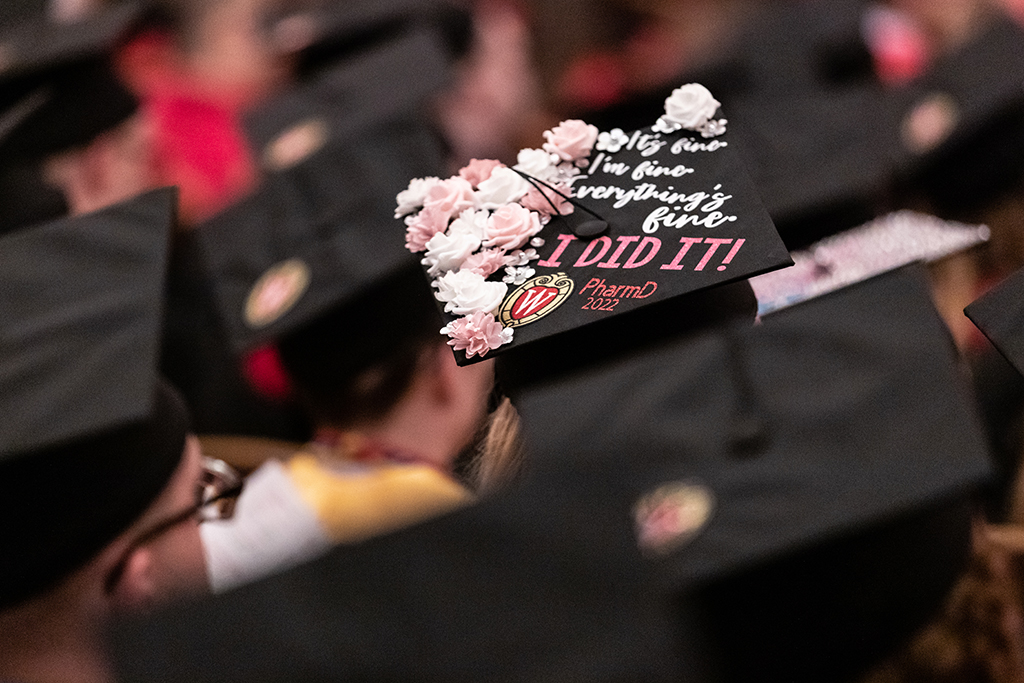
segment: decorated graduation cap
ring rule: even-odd
[[[118,79],[109,57],[111,52],[142,21],[148,7],[145,2],[125,2],[75,22],[61,23],[42,15],[32,17],[17,25],[0,29],[0,154],[6,159],[37,159],[84,144],[123,121],[137,111],[137,100]]]
[[[909,192],[923,194],[941,211],[961,214],[977,210],[1017,185],[1024,174],[1024,94],[1018,75],[1024,67],[1024,29],[1007,17],[996,16],[968,42],[938,60],[927,73],[901,93],[904,100],[899,130],[901,146],[907,157],[904,178]]]
[[[1024,270],[1018,270],[990,291],[966,307],[964,311],[968,318],[980,329],[996,348],[1020,373],[1024,375],[1024,295]]]
[[[161,189],[95,213],[37,225],[3,237],[0,252],[0,402],[4,416],[0,429],[0,542],[5,551],[0,558],[0,609],[47,589],[88,560],[139,517],[165,487],[182,456],[187,420],[181,399],[156,376],[165,264],[175,201],[174,191]]]
[[[700,84],[687,84],[666,101],[665,114],[650,127],[627,133],[619,129],[603,132],[579,120],[566,121],[546,133],[543,148],[522,150],[512,169],[494,161],[473,160],[453,178],[415,178],[397,198],[396,216],[405,218],[407,249],[419,254],[448,320],[444,329],[460,363],[466,363],[676,298],[790,264],[789,256],[732,149],[724,118],[716,118],[719,102]]]

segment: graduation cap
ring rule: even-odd
[[[71,23],[59,23],[40,16],[3,30],[0,34],[0,154],[6,159],[37,159],[87,143],[101,133],[114,127],[137,111],[137,100],[119,80],[109,57],[112,50],[143,20],[147,5],[140,1],[119,4],[92,17]]]
[[[738,147],[768,212],[789,248],[803,248],[815,241],[866,222],[879,214],[885,208],[900,166],[898,131],[899,108],[896,101],[874,86],[866,85],[833,90],[812,89],[787,96],[772,95],[742,98],[731,107]]]
[[[527,478],[517,486],[449,516],[356,546],[336,549],[316,562],[242,589],[120,630],[114,645],[123,680],[348,680],[366,675],[381,680],[662,680],[747,680],[760,669],[765,680],[847,680],[909,634],[936,608],[968,549],[969,514],[954,501],[987,473],[984,444],[969,405],[960,393],[952,347],[931,304],[925,279],[911,266],[767,316],[762,326],[728,326],[673,338],[529,387],[515,395],[531,460]],[[740,444],[733,426],[752,420],[761,425],[761,438]],[[702,679],[702,667],[716,668],[714,651],[724,651],[727,677]],[[731,638],[711,616],[722,607],[744,638]],[[782,558],[797,558],[814,572],[797,571],[775,572]],[[729,589],[743,590],[742,605],[728,602]]]
[[[758,312],[762,315],[852,284],[915,261],[934,262],[954,253],[966,250],[988,240],[990,232],[987,226],[961,224],[910,211],[900,211],[879,218],[864,225],[821,240],[805,250],[791,253],[794,263],[793,267],[752,278],[750,282],[758,299]]]
[[[313,363],[334,362],[364,368],[415,338],[434,333],[440,324],[416,261],[403,247],[402,231],[393,220],[393,198],[414,174],[434,174],[443,164],[441,146],[418,106],[432,83],[438,83],[449,65],[432,46],[431,36],[414,32],[335,65],[265,106],[247,121],[266,173],[256,193],[200,226],[195,235],[212,282],[215,299],[232,346],[237,352],[302,331],[327,318],[327,327],[307,335],[320,350],[296,354]],[[393,67],[397,92],[383,85]],[[348,350],[343,355],[335,352],[340,343]]]
[[[964,313],[985,335],[995,347],[1020,373],[1024,375],[1024,299],[1021,295],[1024,284],[1024,270],[1018,270],[998,285],[964,309]]]
[[[976,210],[1016,186],[1024,169],[1024,94],[1019,74],[1024,67],[1024,29],[1007,17],[997,15],[971,39],[954,52],[944,55],[920,78],[899,94],[903,99],[900,126],[900,145],[906,157],[903,174],[906,192],[926,196],[939,211],[962,215]]]
[[[280,53],[297,56],[299,77],[305,78],[340,61],[350,59],[367,50],[409,34],[428,32],[434,35],[452,57],[460,55],[467,49],[472,33],[469,15],[464,6],[450,0],[360,0],[346,3],[315,2],[287,10],[272,18],[268,31],[273,44]]]
[[[41,224],[3,237],[0,252],[0,403],[4,416],[0,431],[0,544],[6,549],[0,561],[0,606],[7,606],[52,586],[127,528],[164,488],[182,456],[187,420],[182,402],[156,375],[164,273],[175,199],[174,191],[158,190],[95,213]]]
[[[699,84],[687,84],[666,101],[666,114],[649,127],[629,132],[618,130],[601,132],[579,120],[567,121],[545,133],[544,149],[522,150],[514,168],[476,159],[451,179],[414,179],[398,198],[397,216],[404,216],[409,251],[423,254],[422,262],[446,317],[446,331],[461,365],[513,348],[518,349],[578,328],[589,327],[686,295],[791,264],[790,258],[740,163],[724,120],[716,117],[719,103]]]

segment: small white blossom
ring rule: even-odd
[[[698,130],[704,138],[716,137],[725,133],[727,121],[726,119],[717,119],[719,120],[710,119],[702,126]]]
[[[682,128],[680,124],[670,122],[665,116],[661,116],[652,127],[654,132],[663,133],[672,133]]]
[[[514,285],[519,285],[523,283],[534,275],[536,271],[532,268],[527,266],[519,267],[510,267],[505,268],[506,274],[501,281]]]
[[[612,153],[618,152],[629,139],[622,129],[615,128],[610,131],[599,133],[596,145],[596,149]]]

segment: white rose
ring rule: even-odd
[[[468,232],[437,233],[426,244],[427,252],[421,264],[428,266],[429,275],[436,276],[444,272],[456,269],[464,262],[467,257],[481,246],[481,238]]]
[[[477,237],[479,241],[484,238],[490,212],[485,210],[466,209],[448,227],[448,234],[464,233]]]
[[[704,125],[716,112],[720,104],[702,84],[690,83],[677,88],[665,102],[665,118],[669,121],[680,125],[684,128],[690,130],[697,130]]]
[[[498,308],[507,293],[507,285],[501,282],[488,282],[480,274],[467,270],[451,271],[436,280],[438,291],[435,295],[438,300],[445,302],[445,311],[458,316],[469,315],[478,311],[492,312]]]
[[[514,202],[526,194],[530,187],[529,182],[513,170],[505,166],[494,170],[489,178],[478,185],[477,198],[480,208],[493,209]]]
[[[517,164],[513,167],[535,178],[546,181],[550,181],[557,173],[557,169],[552,160],[552,155],[547,151],[540,149],[527,149],[520,150],[517,157]]]
[[[424,178],[415,178],[411,180],[407,189],[400,192],[396,197],[397,205],[394,218],[398,218],[417,210],[423,206],[428,192],[432,187],[440,182],[440,179],[436,177],[428,177]]]

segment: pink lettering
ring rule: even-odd
[[[546,259],[538,262],[538,265],[548,267],[557,267],[562,264],[558,260],[570,242],[577,239],[575,235],[559,234],[558,238],[561,242],[551,255]]]
[[[584,251],[574,264],[574,267],[583,267],[593,265],[602,259],[611,246],[611,239],[606,236],[602,236],[589,243]],[[601,246],[599,253],[590,259],[590,254],[599,243]]]
[[[679,242],[683,244],[673,260],[668,264],[661,265],[660,269],[667,270],[683,270],[681,262],[693,245],[702,242],[702,238],[682,237]]]
[[[702,271],[717,250],[721,245],[728,244],[734,241],[730,238],[705,238],[704,243],[710,245],[708,249],[695,268],[694,271]]]
[[[622,255],[628,245],[640,239],[639,236],[621,236],[617,238],[619,245],[609,259],[602,263],[598,263],[596,267],[603,268],[618,268],[621,264],[617,261]]]
[[[660,249],[661,243],[660,239],[648,236],[641,241],[632,254],[623,266],[624,269],[636,268],[645,265],[653,259]],[[640,256],[646,247],[649,247],[649,252],[643,257]]]

